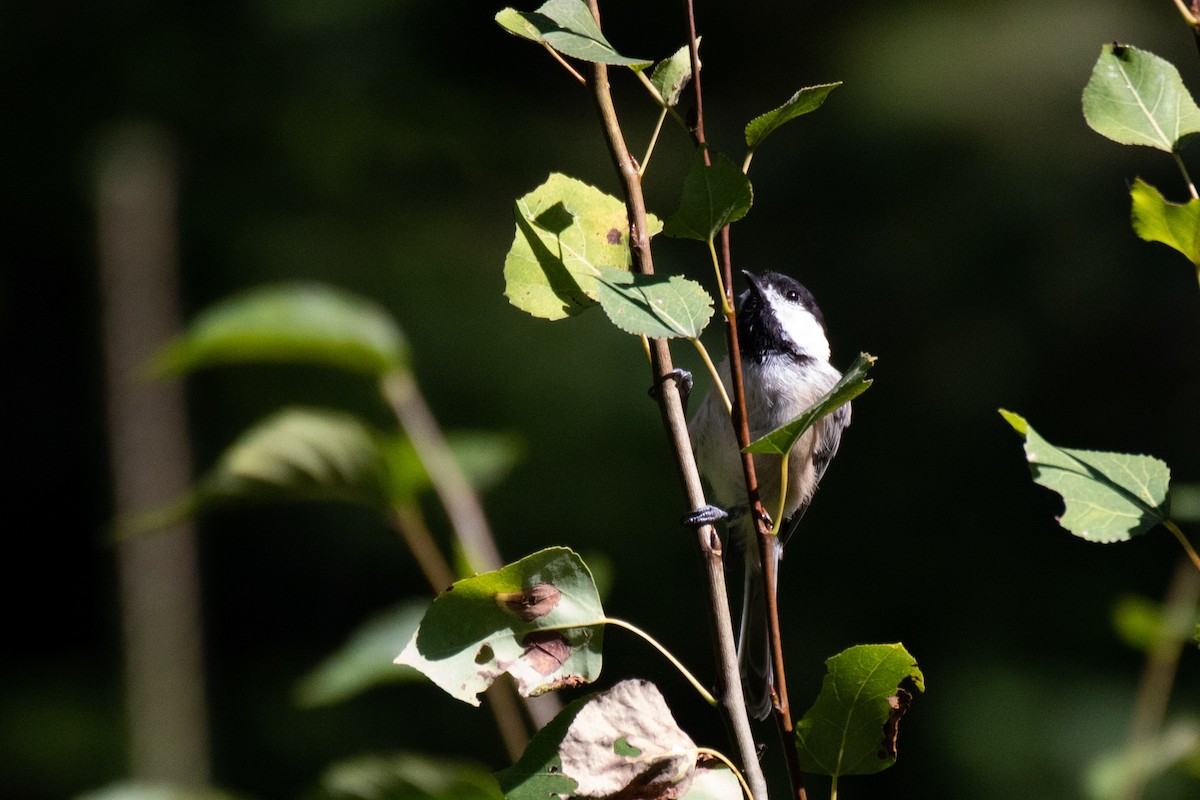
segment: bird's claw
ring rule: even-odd
[[[684,516],[681,521],[682,526],[693,528],[698,528],[705,525],[710,525],[724,519],[728,518],[729,514],[724,510],[716,506],[710,505],[706,505]]]
[[[677,385],[683,407],[686,410],[693,385],[693,376],[689,371],[679,368],[675,368],[659,377],[654,384],[648,390],[648,395],[656,400],[660,394],[660,384],[667,380],[674,380]]]

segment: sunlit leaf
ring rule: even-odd
[[[160,372],[183,373],[220,365],[262,362],[288,362],[317,363],[379,376],[408,364],[408,345],[392,317],[372,302],[321,284],[299,283],[261,287],[238,295],[210,307],[194,319],[183,335],[158,353],[152,367]]]
[[[393,663],[396,651],[411,639],[429,605],[428,600],[412,600],[381,613],[354,630],[345,644],[302,678],[296,688],[297,703],[308,708],[334,704],[353,697],[374,686],[381,684],[419,679],[421,674],[412,668],[398,667]]]
[[[743,451],[750,453],[782,455],[788,452],[806,431],[820,419],[864,392],[874,381],[864,378],[877,359],[869,354],[861,353],[839,381],[815,403],[793,420],[749,444]]]
[[[316,797],[320,800],[502,800],[503,795],[494,776],[481,765],[462,760],[405,753],[363,756],[333,765],[321,777]]]
[[[668,58],[658,63],[655,67],[649,79],[667,106],[672,108],[678,103],[683,90],[690,81],[692,76],[690,50],[686,44]],[[699,47],[702,37],[697,37],[697,47]]]
[[[610,797],[675,797],[685,795],[693,780],[697,753],[695,744],[678,726],[656,686],[644,680],[624,680],[605,692],[591,695],[567,706],[554,720],[536,735],[518,763],[497,775],[507,800],[545,800],[547,796]]]
[[[458,581],[436,598],[396,662],[416,668],[453,697],[478,706],[478,695],[505,671],[513,676],[522,695],[533,695],[561,687],[591,682],[598,676],[601,666],[602,625],[605,619],[597,591],[589,571],[578,556],[567,548],[549,548],[495,571]]]
[[[600,302],[610,320],[619,328],[628,333],[656,338],[698,338],[712,316],[713,310],[713,299],[698,283],[680,276],[641,275],[606,267],[602,271],[598,284]]]
[[[641,69],[652,65],[652,61],[624,56],[617,52],[604,36],[584,0],[549,0],[533,12],[523,12],[510,8],[504,9],[494,17],[500,25],[517,36],[548,45],[561,54],[585,61]]]
[[[745,796],[737,778],[730,769],[723,767],[706,768],[697,767],[691,786],[687,792],[679,800],[743,800]]]
[[[631,262],[628,221],[625,203],[579,180],[555,173],[546,182],[516,201],[516,233],[505,263],[506,296],[512,304],[534,316],[554,320],[578,313],[598,303],[597,281],[604,266],[628,270]],[[662,223],[652,216],[647,220],[651,237],[662,229]]]
[[[1097,132],[1119,143],[1148,146],[1169,152],[1180,150],[1191,137],[1200,132],[1200,110],[1185,87],[1177,69],[1170,63],[1151,53],[1126,45],[1105,44],[1083,94],[1083,112],[1088,124]]]
[[[725,226],[742,218],[749,211],[753,201],[753,194],[750,182],[738,166],[720,153],[712,158],[711,166],[705,164],[702,151],[698,150],[685,180],[679,209],[667,220],[664,231],[668,236],[709,241]]]
[[[788,121],[816,110],[821,106],[830,92],[842,84],[838,82],[802,88],[788,99],[783,105],[752,120],[745,128],[745,138],[747,146],[753,150],[768,136]]]
[[[1132,226],[1136,234],[1144,240],[1163,243],[1180,252],[1192,262],[1194,266],[1200,268],[1200,199],[1194,198],[1183,204],[1169,202],[1155,187],[1138,178],[1130,188]]]
[[[1035,482],[1061,495],[1065,503],[1065,513],[1057,520],[1068,531],[1087,540],[1106,543],[1126,540],[1143,533],[1166,520],[1170,473],[1164,462],[1150,456],[1059,448],[1047,442],[1020,415],[1001,409],[1000,413],[1013,428],[1025,438],[1024,450]]]
[[[924,691],[924,678],[914,659],[901,644],[854,646],[826,661],[826,674],[817,700],[796,725],[796,744],[802,768],[806,771],[827,775],[854,775],[875,773],[892,765],[896,759],[897,726],[911,699],[911,694],[900,685],[908,681],[919,691]]]

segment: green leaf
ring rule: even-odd
[[[411,443],[403,436],[382,434],[349,413],[324,409],[287,407],[271,414],[241,434],[188,493],[161,507],[116,522],[117,538],[168,528],[192,516],[219,507],[280,502],[344,502],[365,505],[385,512],[395,503],[412,503],[422,493],[434,488]],[[452,431],[447,434],[448,445],[475,488],[482,490],[498,482],[520,458],[520,445],[513,436],[492,433]]]
[[[338,411],[297,407],[290,407],[271,414],[238,437],[196,487],[194,500],[202,507],[245,501],[340,501],[382,506],[386,502],[386,478],[376,433],[353,415]]]
[[[723,227],[744,217],[751,207],[753,200],[752,188],[749,180],[737,165],[723,155],[717,154],[712,160],[711,166],[705,165],[703,152],[698,149],[685,180],[679,209],[667,220],[664,231],[669,236],[709,242]]]
[[[596,304],[598,297],[597,281],[604,266],[628,270],[631,262],[627,212],[623,202],[583,182],[555,173],[544,183],[516,201],[516,233],[505,263],[506,296],[512,304],[536,317],[554,320],[576,314]],[[650,215],[648,233],[652,236],[662,229],[662,223]]]
[[[261,287],[220,302],[200,314],[181,337],[169,344],[155,357],[152,367],[155,371],[178,374],[214,366],[268,361],[317,363],[377,376],[408,365],[408,346],[395,320],[378,306],[362,298],[320,284],[298,283]]]
[[[497,776],[507,800],[544,800],[550,796],[607,797],[676,797],[686,795],[695,775],[696,745],[678,726],[656,686],[644,680],[624,680],[605,692],[591,695],[569,705],[535,737],[517,763]]]
[[[658,63],[655,67],[649,79],[667,107],[674,107],[678,103],[683,90],[692,78],[690,51],[689,46],[685,45],[668,58]],[[697,37],[698,48],[703,37]]]
[[[428,600],[412,600],[397,606],[374,617],[356,629],[344,645],[301,679],[296,688],[297,704],[306,708],[325,706],[344,701],[380,684],[416,680],[421,674],[410,668],[396,666],[393,662],[397,648],[412,637],[429,606]]]
[[[915,661],[901,644],[854,646],[826,661],[826,674],[817,700],[796,725],[796,744],[802,768],[806,771],[833,776],[876,773],[892,765],[896,759],[896,736],[899,719],[906,711],[912,696],[899,685],[908,679],[920,691],[924,691],[924,678]]]
[[[1085,774],[1085,793],[1088,800],[1123,800],[1137,794],[1136,789],[1143,786],[1149,781],[1164,774],[1185,760],[1197,758],[1200,753],[1200,726],[1193,720],[1176,720],[1167,725],[1159,732],[1138,746],[1133,746],[1105,755],[1090,765]]]
[[[503,796],[494,776],[482,766],[469,761],[428,756],[402,752],[388,755],[370,755],[335,764],[322,775],[317,796],[322,800],[502,800]]]
[[[1061,495],[1065,503],[1065,512],[1058,522],[1068,531],[1086,540],[1106,543],[1126,540],[1143,533],[1167,519],[1169,468],[1161,461],[1150,456],[1059,448],[1046,441],[1020,415],[1001,409],[1000,413],[1013,428],[1025,438],[1024,450],[1035,482]]]
[[[1083,112],[1089,126],[1102,135],[1122,144],[1150,146],[1168,152],[1179,151],[1193,135],[1200,133],[1200,110],[1185,87],[1177,69],[1170,63],[1148,52],[1127,45],[1105,44],[1083,94]]]
[[[842,84],[840,81],[832,83],[802,88],[788,99],[783,105],[752,120],[745,128],[745,138],[747,146],[753,151],[768,136],[788,121],[816,110],[822,105],[830,92]]]
[[[170,784],[144,781],[122,781],[76,796],[74,800],[233,800],[236,796],[211,788],[175,786]]]
[[[878,358],[861,352],[855,361],[838,382],[815,403],[793,420],[749,444],[743,452],[777,455],[781,456],[788,452],[806,431],[820,419],[864,392],[874,381],[864,378]]]
[[[733,771],[725,767],[707,768],[698,767],[689,790],[679,800],[742,800],[744,796],[739,782]]]
[[[656,338],[698,338],[712,316],[713,310],[713,299],[698,283],[680,276],[640,275],[606,266],[603,270],[598,283],[600,303],[613,324],[625,332]]]
[[[1183,204],[1170,203],[1155,187],[1138,178],[1134,182],[1130,190],[1132,226],[1136,234],[1145,241],[1163,243],[1177,250],[1190,260],[1196,267],[1200,268],[1200,199],[1194,198]]]
[[[510,434],[482,431],[448,431],[446,435],[447,443],[456,460],[474,488],[482,492],[500,483],[523,457],[523,447],[518,437]],[[420,493],[432,490],[433,485],[411,442],[404,436],[394,435],[381,438],[380,444],[382,456],[386,461],[388,480],[388,495],[393,501],[408,502]]]
[[[600,674],[603,610],[592,577],[580,558],[567,548],[548,548],[495,571],[458,581],[436,598],[396,662],[416,668],[453,697],[478,706],[478,695],[505,671],[512,675],[522,696],[593,681]]]
[[[653,61],[623,56],[606,40],[584,0],[550,0],[533,12],[523,12],[510,8],[505,8],[495,16],[496,22],[513,34],[549,46],[564,55],[590,62],[641,69],[651,65]]]

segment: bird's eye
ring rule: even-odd
[[[797,291],[793,290],[788,290],[785,295],[786,299],[791,302],[797,302],[799,299],[799,295]]]

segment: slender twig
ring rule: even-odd
[[[787,691],[776,596],[777,579],[774,552],[776,544],[760,499],[753,456],[745,451],[750,442],[750,437],[735,305],[733,301],[731,249],[729,225],[720,231],[722,304],[726,314],[726,329],[732,385],[734,391],[732,421],[741,456],[751,516],[756,528],[765,589],[766,617],[768,625],[773,677],[775,717],[793,794],[799,800],[807,800],[803,777],[796,750],[792,745],[794,733]],[[698,43],[693,0],[685,0],[694,102],[694,136],[697,146],[701,148],[706,164],[712,164],[705,137],[703,99],[698,51]]]
[[[639,178],[643,177],[658,140],[664,122],[667,116],[668,109],[664,108],[659,116],[644,155],[640,162],[638,169],[638,174]]]
[[[543,43],[543,45],[547,52],[576,79],[581,84],[585,86],[587,82],[585,78],[551,46]]]
[[[452,453],[437,421],[420,391],[414,375],[407,371],[393,371],[383,377],[380,383],[381,392],[411,443],[427,473],[450,522],[450,526],[470,569],[476,573],[498,570],[503,564],[479,499]],[[534,698],[523,698],[526,711],[536,728],[544,727],[561,709],[561,703],[555,695],[549,694]],[[435,592],[441,592],[448,584],[441,580],[432,586]],[[452,573],[447,565],[444,571]]]
[[[722,545],[716,531],[710,524],[697,528],[696,534],[705,575],[710,627],[718,665],[716,693],[726,720],[729,725],[749,784],[755,797],[766,799],[766,783],[759,763],[739,678],[730,611],[726,594]],[[611,158],[619,176],[629,216],[631,269],[639,274],[653,274],[645,205],[638,174],[622,134],[609,89],[607,66],[593,63],[590,84]],[[654,385],[659,387],[657,394],[660,410],[678,472],[691,510],[700,510],[706,504],[687,429],[687,425],[677,384],[668,378],[673,369],[670,351],[665,339],[649,340]],[[589,7],[598,24],[600,19],[597,0],[589,0]]]
[[[707,703],[713,706],[717,706],[718,702],[712,695],[674,655],[648,633],[629,622],[616,618],[609,617],[604,620],[605,624],[623,628],[641,637],[668,660],[696,690]]]
[[[1197,192],[1197,189],[1191,178],[1184,162],[1181,156],[1178,152],[1173,152],[1173,156],[1182,175],[1193,199],[1200,199],[1200,193]]]
[[[713,363],[706,349],[701,341],[697,338],[690,339],[698,351],[713,381],[713,385],[720,395],[727,413],[732,414],[732,405],[719,372]]]
[[[454,573],[435,542],[427,527],[418,507],[398,504],[392,508],[389,520],[392,528],[402,539],[414,556],[421,571],[435,593],[445,591],[454,581]]]
[[[1173,521],[1168,519],[1162,523],[1177,539],[1183,548],[1188,557],[1197,570],[1200,570],[1200,556],[1181,530]]]
[[[1139,687],[1129,738],[1130,751],[1135,752],[1145,747],[1162,728],[1183,647],[1192,637],[1197,603],[1200,599],[1200,573],[1181,559],[1176,568],[1165,600],[1162,626],[1159,634],[1149,649]],[[1144,790],[1145,779],[1139,775],[1128,791],[1128,800],[1139,800]]]

